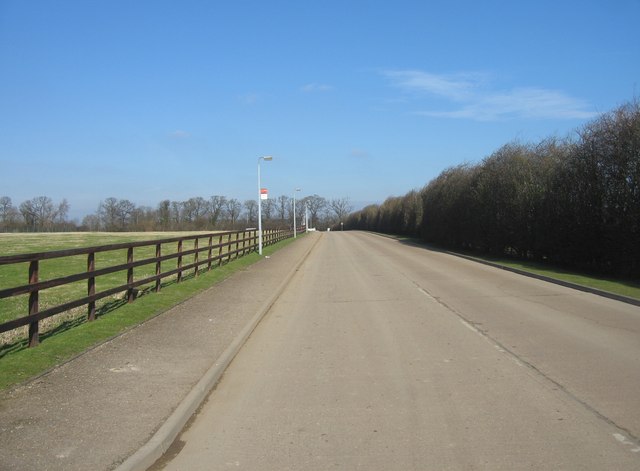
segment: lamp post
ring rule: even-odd
[[[301,189],[300,188],[296,188],[294,189],[293,198],[293,224],[294,238],[298,237],[297,236],[296,227],[296,192],[301,191]]]
[[[270,161],[274,158],[271,156],[263,156],[258,158],[257,166],[258,186],[258,238],[259,242],[258,246],[259,250],[259,254],[262,255],[262,246],[263,242],[262,231],[261,205],[261,198],[262,200],[261,191],[260,164],[260,160]]]

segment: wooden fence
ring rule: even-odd
[[[128,304],[134,301],[139,287],[154,284],[153,288],[156,292],[160,291],[163,279],[175,276],[178,283],[182,281],[184,273],[192,271],[195,277],[204,269],[209,270],[213,267],[258,250],[258,230],[245,230],[152,240],[37,253],[5,256],[0,257],[0,265],[28,264],[28,284],[0,290],[0,299],[24,295],[28,295],[27,315],[0,324],[1,333],[29,325],[29,347],[39,345],[40,321],[84,305],[88,306],[87,318],[90,322],[96,318],[96,301],[125,292]],[[86,255],[86,271],[79,272],[39,282],[40,262],[45,260]],[[39,308],[40,293],[44,290],[87,280],[86,296],[41,310]],[[126,263],[98,268],[96,266],[96,253],[126,251]],[[263,245],[267,246],[293,236],[293,230],[264,230],[263,235]],[[98,291],[100,277],[124,271],[123,284]],[[138,279],[134,278],[134,270],[149,265],[155,268],[155,274]],[[155,247],[155,256],[135,260],[134,250],[144,248]],[[192,242],[190,248],[185,248],[185,242]],[[173,252],[172,244],[177,244],[177,249]],[[189,263],[183,264],[186,256]],[[167,267],[169,260],[174,262]]]

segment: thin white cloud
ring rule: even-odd
[[[252,105],[256,104],[259,99],[259,95],[255,93],[247,93],[242,95],[241,96],[240,94],[239,99],[243,104],[248,105]]]
[[[408,91],[415,91],[424,92],[456,100],[462,100],[467,98],[473,94],[473,89],[477,87],[480,82],[479,75],[462,74],[450,75],[440,75],[414,70],[406,70],[402,71],[387,71],[383,74],[390,79],[397,86]]]
[[[169,133],[169,137],[175,139],[185,139],[190,137],[192,135],[188,132],[183,130],[176,130],[174,131]]]
[[[486,74],[469,74],[441,75],[411,70],[409,71],[388,71],[383,74],[391,80],[394,85],[410,92],[422,92],[435,97],[447,99],[452,102],[452,109],[420,111],[415,113],[428,116],[486,121],[516,118],[543,119],[588,119],[596,115],[587,102],[570,96],[561,91],[536,87],[526,87],[503,90],[492,89]]]
[[[330,85],[317,83],[310,83],[301,87],[302,91],[307,93],[320,92],[324,92],[329,91],[333,89]]]
[[[368,159],[370,154],[366,151],[362,149],[356,148],[357,149],[352,149],[349,155],[353,158],[360,159]]]

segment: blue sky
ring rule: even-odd
[[[478,161],[512,140],[536,142],[547,137],[569,135],[588,121],[638,96],[640,77],[640,0],[524,1],[250,1],[0,0],[0,196],[10,196],[15,204],[39,195],[69,200],[72,218],[96,211],[99,201],[112,196],[155,207],[162,199],[180,200],[218,194],[243,200],[256,197],[256,158],[272,154],[275,160],[262,164],[263,183],[273,197],[302,187],[301,196],[349,197],[356,207],[421,187],[449,166]]]

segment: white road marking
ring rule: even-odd
[[[614,433],[613,435],[616,440],[622,444],[631,446],[635,447],[630,450],[630,451],[634,453],[636,453],[640,452],[640,447],[636,446],[636,444],[628,439],[627,437],[623,435],[618,433]]]

